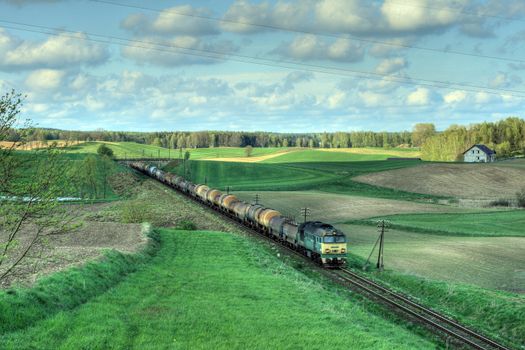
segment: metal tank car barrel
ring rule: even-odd
[[[299,225],[287,218],[282,216],[278,211],[258,204],[250,204],[240,200],[234,195],[223,193],[217,189],[211,189],[205,184],[195,184],[177,175],[165,172],[155,166],[142,162],[130,162],[130,167],[138,170],[205,203],[221,210],[231,216],[233,215],[243,223],[256,228],[264,234],[273,236],[285,244],[328,267],[340,266],[346,262],[347,250],[346,238],[343,233],[331,225],[320,222],[306,222]]]

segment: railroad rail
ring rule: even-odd
[[[482,350],[487,349],[510,350],[510,349],[462,325],[457,322],[411,300],[405,296],[389,289],[348,269],[343,268],[339,270],[340,272],[339,277],[363,290],[368,294],[397,309],[400,310],[421,322],[473,348]]]
[[[464,326],[459,323],[436,312],[411,300],[405,296],[395,292],[373,281],[345,268],[341,268],[337,270],[332,270],[322,269],[335,280],[340,282],[341,280],[348,284],[355,286],[370,298],[374,298],[394,309],[401,311],[413,318],[417,320],[438,335],[444,335],[451,337],[457,341],[474,349],[485,350],[491,349],[504,350],[512,350]],[[205,208],[211,209],[227,220],[261,238],[271,242],[282,243],[271,237],[255,228],[241,222],[236,218],[209,205],[186,193],[153,178],[163,185],[171,188]],[[278,245],[295,255],[305,259],[306,256],[291,248],[283,244]],[[149,174],[145,173],[150,178]]]

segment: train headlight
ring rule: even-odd
[[[325,253],[328,253],[326,254],[330,253],[330,249],[328,248],[326,248],[325,251]]]
[[[341,250],[341,253],[345,253],[346,251],[345,247],[344,249],[343,247]]]

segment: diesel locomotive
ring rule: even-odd
[[[345,264],[347,255],[347,242],[344,234],[331,225],[317,221],[310,221],[299,224],[282,215],[276,210],[257,204],[252,204],[242,201],[234,195],[225,193],[202,184],[194,184],[180,176],[166,172],[153,165],[143,162],[130,162],[131,167],[156,179],[188,195],[201,202],[234,218],[240,222],[254,229],[279,241],[283,244],[303,254],[326,267],[337,267]]]

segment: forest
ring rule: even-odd
[[[467,125],[452,125],[443,131],[437,131],[433,123],[416,123],[411,131],[388,132],[360,131],[345,132],[299,133],[249,132],[231,131],[176,131],[142,132],[108,131],[100,129],[92,131],[74,131],[40,128],[23,128],[10,130],[6,141],[40,141],[44,143],[55,140],[125,142],[134,142],[174,149],[221,147],[298,147],[321,148],[376,147],[421,147],[423,160],[448,161],[460,160],[464,150],[474,144],[482,143],[496,150],[498,158],[505,158],[525,154],[525,119],[510,117],[499,121]]]

